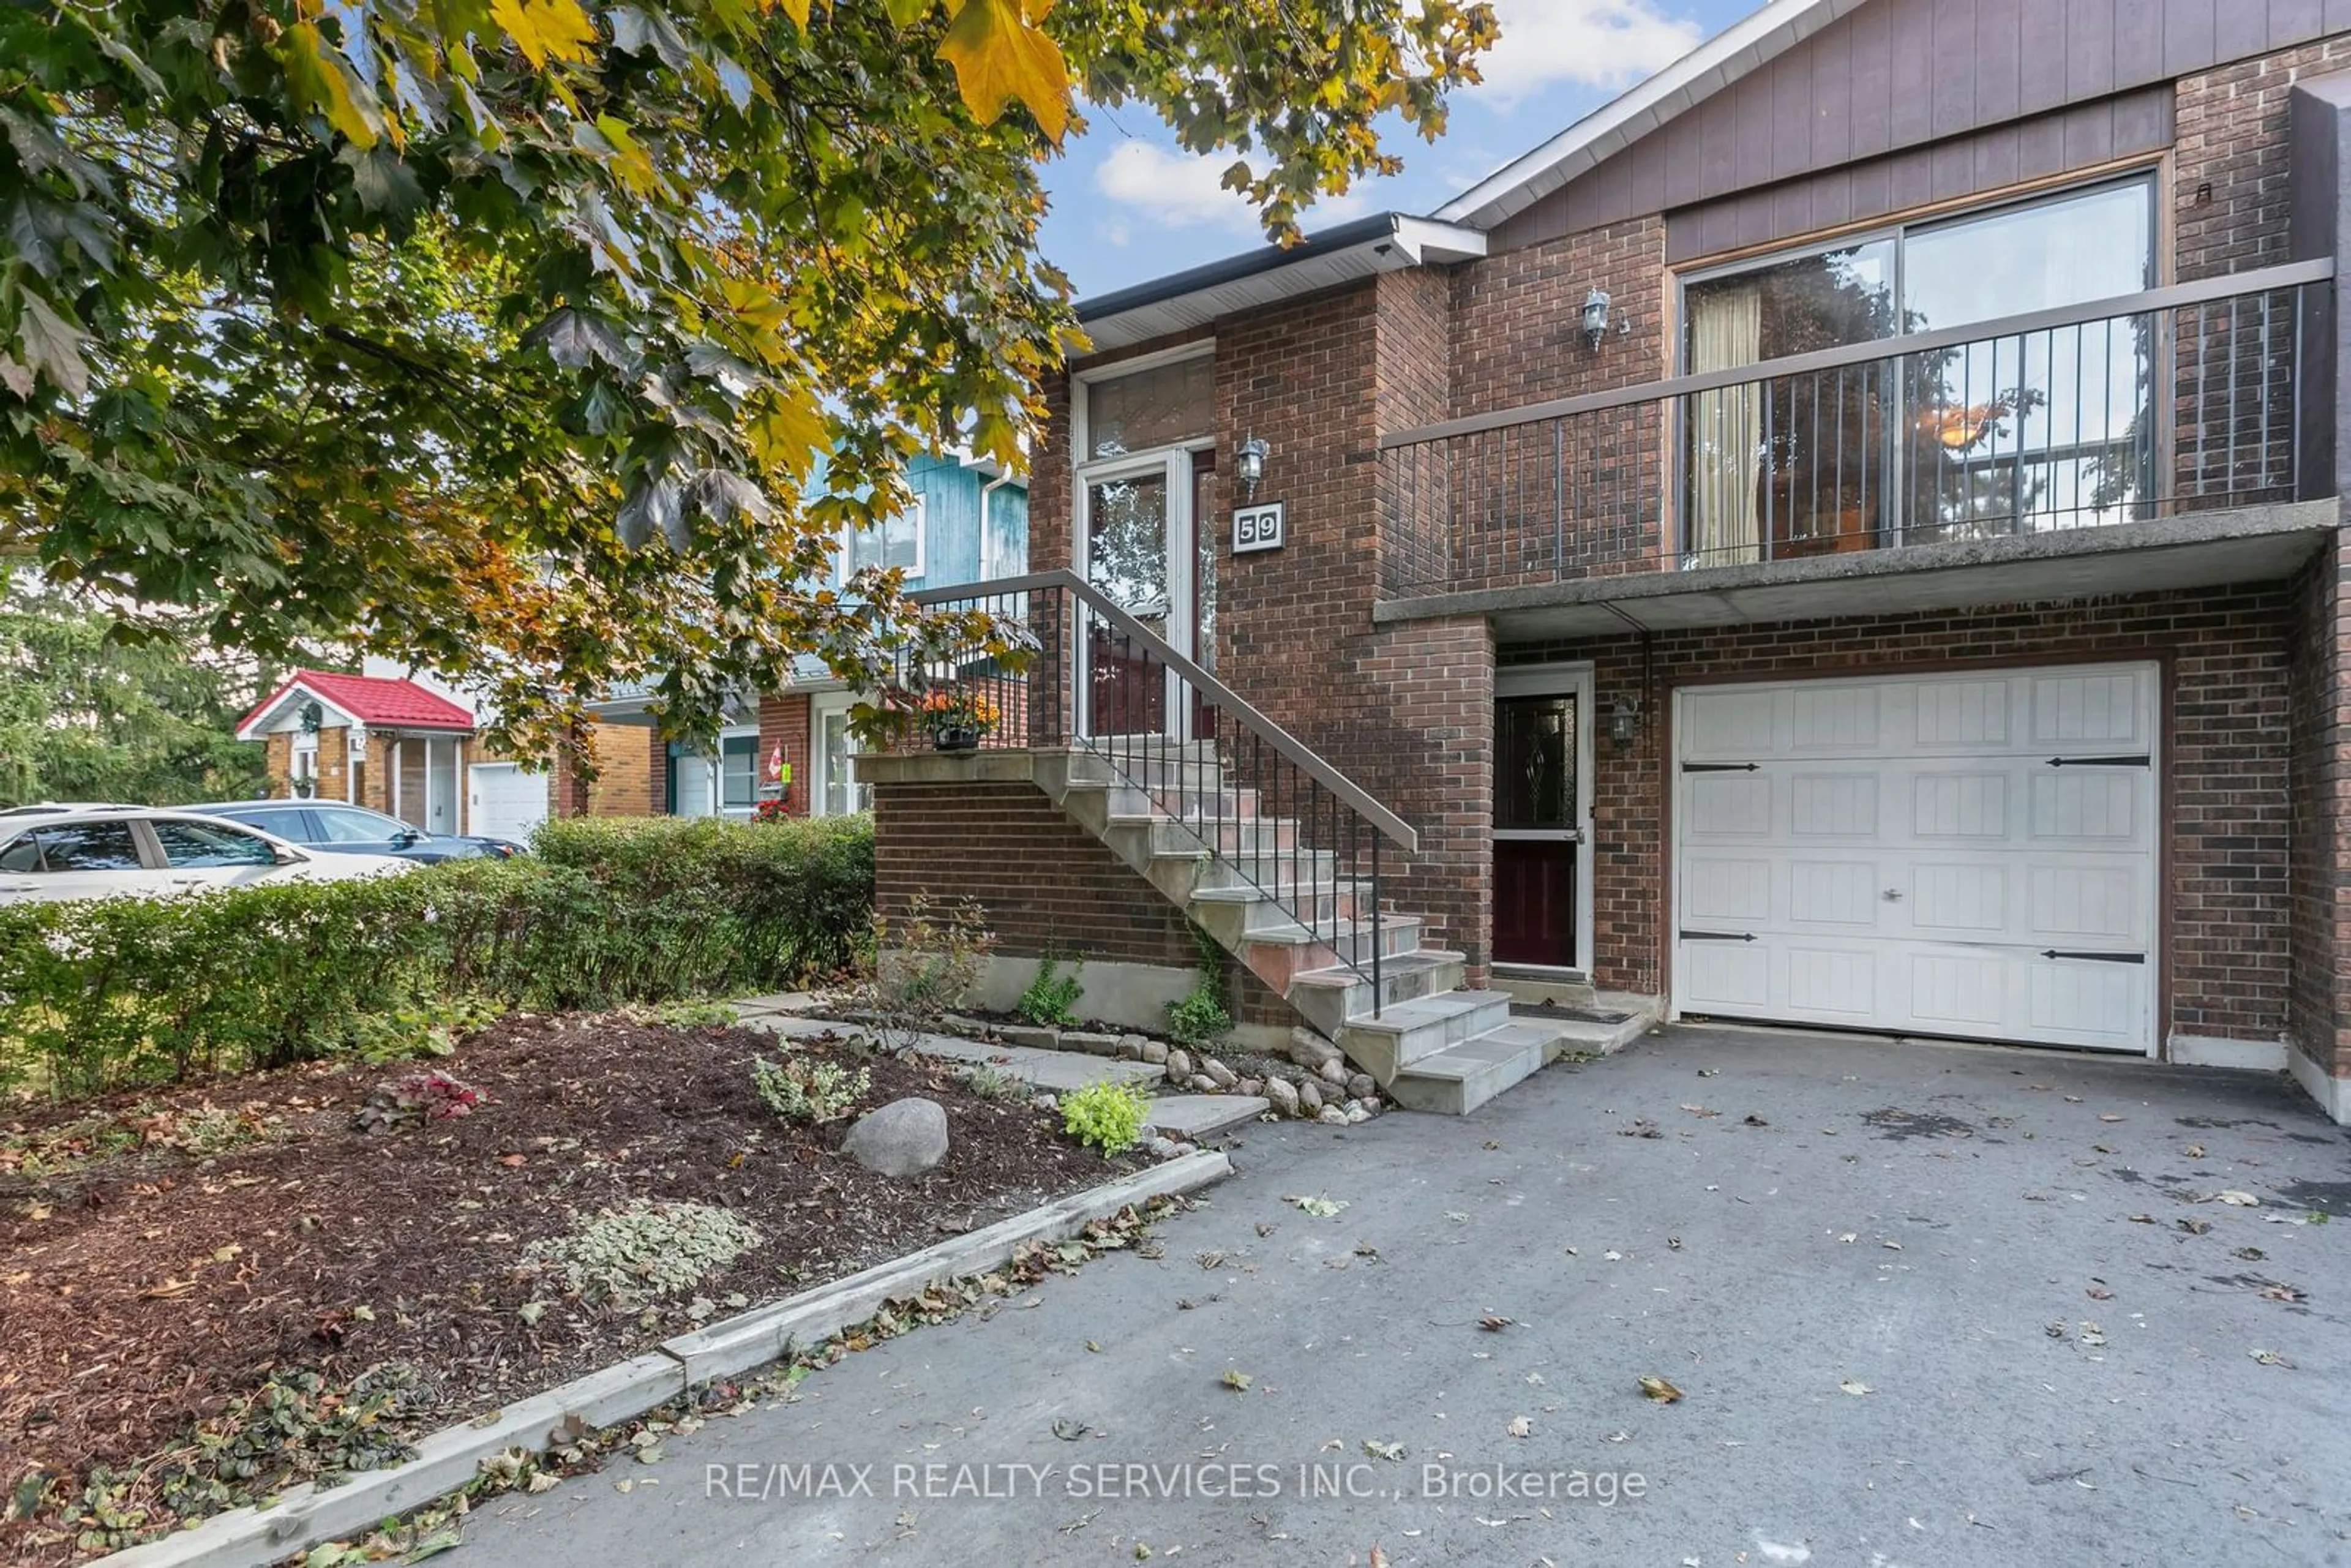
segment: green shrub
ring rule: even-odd
[[[1065,1132],[1087,1145],[1097,1147],[1107,1156],[1115,1156],[1135,1145],[1148,1123],[1149,1100],[1138,1088],[1124,1082],[1096,1080],[1061,1098]]]
[[[381,1061],[447,1049],[449,1034],[512,1008],[603,1007],[771,988],[844,967],[872,920],[872,856],[870,818],[757,825],[680,819],[560,821],[539,830],[537,856],[445,862],[389,878],[231,888],[193,897],[0,904],[0,1090],[30,1088],[60,1097],[344,1056]]]
[[[846,1114],[871,1088],[871,1071],[861,1067],[853,1075],[836,1063],[789,1057],[780,1060],[755,1057],[751,1065],[754,1085],[762,1101],[778,1115],[789,1121],[815,1124],[835,1120]]]
[[[899,1053],[912,1049],[923,1034],[937,1030],[946,1012],[959,1005],[977,980],[996,939],[986,930],[984,909],[969,897],[947,905],[935,916],[926,894],[917,891],[909,896],[904,915],[872,915],[869,942],[860,945],[859,999],[874,1016],[883,1048]]]
[[[1081,1021],[1073,1007],[1084,991],[1079,977],[1082,968],[1082,960],[1073,960],[1068,974],[1059,974],[1059,961],[1050,956],[1041,961],[1036,977],[1018,999],[1015,1011],[1030,1024],[1071,1029]]]
[[[1231,1030],[1232,1020],[1221,997],[1219,985],[1214,977],[1203,974],[1190,992],[1167,1007],[1168,1034],[1176,1043],[1192,1048],[1216,1042]]]

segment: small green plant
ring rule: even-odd
[[[1050,956],[1041,960],[1036,977],[1016,1002],[1016,1012],[1032,1025],[1073,1029],[1080,1021],[1073,1006],[1084,991],[1080,980],[1083,960],[1073,960],[1067,974],[1059,973],[1059,960]]]
[[[780,1059],[754,1058],[751,1069],[755,1089],[768,1108],[784,1120],[814,1124],[836,1120],[848,1113],[871,1088],[871,1071],[861,1067],[853,1074],[835,1062],[788,1057]]]
[[[759,1245],[763,1238],[758,1228],[729,1210],[697,1202],[636,1200],[618,1210],[603,1210],[588,1221],[576,1221],[570,1233],[531,1243],[525,1250],[525,1270],[550,1278],[569,1295],[627,1305],[641,1297],[680,1294],[728,1268],[739,1254]]]
[[[1214,979],[1204,974],[1186,996],[1168,1006],[1168,1033],[1177,1043],[1188,1047],[1196,1047],[1215,1042],[1231,1030],[1232,1020]]]
[[[1106,1157],[1113,1157],[1136,1145],[1149,1120],[1149,1099],[1131,1083],[1098,1080],[1069,1093],[1061,1099],[1065,1131],[1083,1145],[1099,1148]]]
[[[976,901],[966,898],[934,914],[927,896],[919,891],[909,896],[904,915],[874,915],[871,950],[861,956],[860,999],[873,1017],[884,1048],[895,1053],[911,1050],[923,1034],[937,1030],[946,1012],[960,1004],[976,981],[996,939],[986,928],[986,913]]]
[[[734,1024],[738,1017],[736,1009],[729,1003],[706,1000],[678,1000],[662,1004],[653,1009],[652,1016],[654,1021],[670,1028],[689,1029]]]
[[[1019,1101],[1030,1098],[1033,1092],[1031,1085],[1025,1080],[1005,1070],[984,1064],[974,1064],[964,1069],[961,1075],[965,1088],[979,1098],[991,1101]]]

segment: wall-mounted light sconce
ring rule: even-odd
[[[1270,445],[1262,439],[1250,435],[1240,444],[1236,452],[1238,477],[1241,486],[1245,501],[1253,501],[1259,486],[1263,478],[1265,461],[1270,453]]]
[[[1635,696],[1618,696],[1609,716],[1608,732],[1612,742],[1620,749],[1629,748],[1636,736],[1640,715],[1640,702]]]
[[[1606,291],[1594,287],[1589,291],[1581,314],[1583,332],[1588,348],[1596,350],[1607,329],[1611,298]]]

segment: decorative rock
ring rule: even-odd
[[[1174,1140],[1162,1136],[1152,1138],[1147,1150],[1154,1158],[1164,1160],[1176,1156],[1179,1146]]]
[[[1255,1078],[1243,1077],[1239,1079],[1235,1087],[1235,1092],[1244,1096],[1259,1096],[1262,1092],[1264,1081]]]
[[[1053,1028],[1021,1024],[1007,1024],[998,1027],[998,1032],[1002,1040],[1008,1044],[1047,1050],[1061,1050],[1061,1032]]]
[[[1164,1064],[1171,1059],[1171,1051],[1164,1041],[1144,1039],[1140,1048],[1141,1060],[1151,1064]]]
[[[1301,1113],[1309,1118],[1317,1116],[1325,1106],[1319,1084],[1311,1079],[1298,1085],[1297,1094]]]
[[[1212,1081],[1217,1088],[1229,1091],[1238,1082],[1238,1076],[1231,1068],[1221,1061],[1211,1058],[1204,1058],[1200,1064],[1201,1072]]]
[[[1334,1059],[1324,1062],[1316,1069],[1317,1076],[1323,1082],[1335,1088],[1344,1089],[1348,1081],[1348,1074],[1344,1066],[1340,1061]]]
[[[1343,1113],[1345,1121],[1350,1124],[1359,1124],[1371,1119],[1371,1113],[1365,1110],[1360,1102],[1353,1102]]]
[[[1198,1146],[1195,1142],[1183,1141],[1175,1144],[1175,1154],[1178,1156],[1186,1156],[1199,1153]]]
[[[1152,1060],[1147,1053],[1147,1048],[1150,1043],[1146,1036],[1137,1033],[1126,1033],[1120,1036],[1118,1054],[1123,1060]]]
[[[1337,1060],[1341,1054],[1338,1047],[1321,1036],[1301,1027],[1293,1027],[1287,1053],[1291,1061],[1311,1071],[1319,1069],[1324,1062]]]
[[[1165,1056],[1166,1079],[1172,1083],[1180,1086],[1186,1084],[1193,1075],[1194,1070],[1192,1060],[1188,1052],[1179,1050],[1172,1050]]]
[[[939,1164],[948,1153],[948,1125],[945,1111],[935,1101],[911,1096],[891,1103],[860,1118],[852,1127],[843,1141],[843,1151],[867,1168],[890,1176],[908,1176],[926,1172]]]
[[[1060,1040],[1063,1050],[1082,1051],[1090,1054],[1104,1057],[1115,1057],[1121,1038],[1114,1034],[1071,1030],[1062,1032]]]
[[[1322,1124],[1343,1126],[1350,1123],[1347,1114],[1337,1106],[1325,1106],[1316,1119]]]
[[[1043,1093],[1036,1096],[1032,1103],[1036,1108],[1048,1112],[1055,1112],[1059,1111],[1058,1096],[1051,1093]]]
[[[1194,1092],[1203,1093],[1215,1093],[1219,1092],[1221,1086],[1211,1077],[1205,1073],[1196,1073],[1189,1082],[1189,1086]]]
[[[1384,1107],[1376,1096],[1365,1096],[1353,1103],[1362,1108],[1367,1118],[1380,1114]]]
[[[941,1028],[943,1032],[972,1039],[985,1039],[994,1031],[995,1026],[982,1020],[947,1012],[941,1019]]]
[[[1349,1098],[1360,1100],[1376,1093],[1377,1083],[1369,1074],[1358,1072],[1350,1076],[1345,1085]]]
[[[1283,1117],[1294,1118],[1300,1114],[1301,1099],[1299,1091],[1284,1079],[1270,1077],[1264,1083],[1262,1092],[1275,1111]]]

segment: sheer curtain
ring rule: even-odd
[[[1760,559],[1756,491],[1761,467],[1763,385],[1740,385],[1696,394],[1690,399],[1691,437],[1689,549],[1699,564],[1729,564]],[[1690,371],[1695,373],[1755,363],[1761,355],[1761,291],[1750,287],[1711,289],[1687,297],[1691,330]]]

